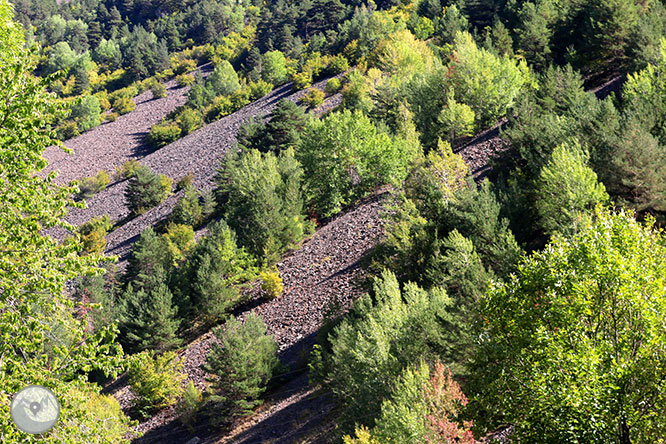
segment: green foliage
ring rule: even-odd
[[[123,97],[117,97],[112,103],[113,110],[119,114],[122,115],[126,114],[132,111],[136,108],[136,104],[134,102],[131,98]]]
[[[167,249],[163,238],[157,235],[151,226],[142,231],[138,241],[133,244],[132,249],[132,253],[128,259],[128,265],[126,273],[126,280],[133,283],[135,287],[139,287],[145,289],[150,289],[152,284],[159,281],[162,273],[170,270],[170,260],[166,253]]]
[[[103,170],[101,170],[94,176],[83,178],[78,185],[78,191],[75,196],[78,200],[91,198],[94,195],[104,190],[111,181],[107,172]]]
[[[608,201],[608,196],[603,185],[598,183],[596,175],[587,165],[586,155],[579,144],[558,146],[553,152],[552,159],[541,171],[536,188],[539,198],[537,202],[537,208],[541,221],[541,226],[547,234],[559,233],[565,235],[572,234],[583,216],[597,205]]]
[[[280,51],[274,50],[276,51],[270,51],[263,54],[261,60],[261,76],[263,80],[274,85],[281,85],[287,81],[287,73],[286,59],[283,53]]]
[[[93,420],[100,424],[100,434],[106,442],[113,443],[118,443],[125,442],[127,431],[132,425],[129,419],[122,410],[118,401],[111,395],[103,395],[93,392],[75,392],[75,396],[81,399],[80,410],[91,416]]]
[[[157,149],[167,145],[177,140],[181,137],[182,131],[181,127],[177,123],[169,122],[162,122],[164,123],[159,123],[152,126],[147,137],[147,143],[153,148]]]
[[[125,198],[128,207],[133,215],[138,215],[159,204],[165,200],[171,193],[171,180],[167,177],[163,175],[157,175],[145,166],[141,166],[134,171],[134,173],[129,180],[129,184],[125,192]]]
[[[325,92],[330,95],[335,94],[335,93],[339,92],[342,87],[342,86],[341,82],[339,78],[331,78],[327,83],[325,87]]]
[[[193,76],[189,74],[181,74],[176,77],[176,82],[179,87],[185,87],[194,84],[195,80],[194,76]]]
[[[311,88],[301,99],[301,103],[305,105],[308,109],[312,109],[317,107],[323,103],[325,97],[324,92],[317,88]]]
[[[99,100],[94,96],[84,96],[81,100],[76,102],[72,107],[72,110],[70,116],[77,124],[80,132],[85,132],[101,123],[100,114],[101,116],[101,109]]]
[[[507,110],[514,102],[524,85],[530,81],[530,73],[524,61],[516,62],[506,57],[498,57],[483,49],[479,49],[474,42],[471,35],[467,33],[460,33],[456,35],[452,60],[449,67],[456,100],[467,105],[473,110],[480,125],[485,126],[493,123],[505,114]]]
[[[664,236],[652,226],[641,226],[630,214],[601,211],[569,240],[558,238],[544,250],[524,260],[517,273],[506,285],[494,285],[483,304],[483,337],[480,367],[483,383],[476,382],[470,385],[483,389],[479,397],[488,408],[486,412],[501,412],[502,420],[515,424],[514,437],[526,441],[573,442],[651,442],[655,436],[663,436],[666,426],[659,412],[664,408],[662,368],[664,361],[663,347],[666,339],[662,324],[666,298],[664,294]]]
[[[158,99],[166,97],[167,92],[166,91],[166,87],[161,83],[157,81],[153,83],[151,87],[151,91],[153,99]]]
[[[398,136],[392,137],[378,130],[369,118],[359,112],[334,112],[322,120],[313,120],[306,130],[297,153],[305,172],[305,180],[310,197],[317,211],[324,216],[329,216],[340,211],[342,207],[367,194],[380,185],[389,184],[398,184],[406,177],[409,164],[419,153],[420,147],[417,141],[404,139]]]
[[[183,391],[181,385],[186,376],[182,372],[183,364],[181,359],[173,352],[167,352],[159,355],[145,352],[130,357],[128,373],[130,387],[136,397],[133,401],[133,407],[138,414],[145,418],[157,410],[175,404]]]
[[[199,225],[202,221],[202,209],[199,200],[199,194],[195,188],[191,186],[186,186],[182,197],[178,201],[175,206],[170,217],[171,221],[177,224],[183,224],[195,227]]]
[[[238,303],[240,296],[236,285],[252,280],[257,272],[253,258],[242,249],[237,246],[235,233],[221,220],[210,225],[209,234],[198,242],[186,263],[178,270],[177,281],[177,302],[182,312],[194,315],[206,323],[213,323],[223,318],[234,305]]]
[[[287,100],[280,100],[271,114],[270,119],[267,123],[256,121],[251,121],[244,125],[239,132],[237,139],[240,146],[245,150],[256,149],[263,152],[271,151],[277,154],[289,147],[296,148],[299,144],[301,133],[306,126],[309,119],[302,108],[291,101]]]
[[[134,288],[131,283],[122,294],[119,302],[118,313],[122,344],[132,351],[150,350],[163,351],[171,349],[179,345],[180,341],[176,334],[180,321],[176,317],[177,309],[172,302],[172,294],[165,283],[155,283],[150,289]],[[150,276],[154,280],[158,280],[158,276]]]
[[[276,262],[284,251],[296,247],[311,230],[311,224],[305,220],[302,191],[303,171],[298,161],[295,160],[293,149],[289,148],[277,156],[271,152],[263,154],[256,150],[232,154],[225,157],[218,176],[216,192],[226,220],[230,227],[236,230],[241,245],[247,247],[249,252],[262,259],[267,264]]]
[[[186,257],[193,248],[195,244],[195,236],[193,227],[189,225],[169,223],[166,231],[162,236],[166,244],[168,254],[172,261],[172,265],[176,266],[180,261]]]
[[[49,128],[51,123],[63,117],[63,109],[46,90],[50,83],[32,75],[36,65],[34,54],[25,49],[22,28],[12,21],[13,11],[6,1],[0,0],[0,97],[0,171],[0,246],[0,316],[0,375],[0,433],[3,443],[50,443],[71,444],[83,442],[113,443],[116,435],[108,435],[99,415],[93,415],[85,404],[97,387],[80,376],[96,369],[114,377],[120,368],[122,351],[114,341],[115,327],[110,323],[91,333],[85,320],[75,316],[75,302],[66,296],[65,284],[80,275],[100,272],[96,265],[100,259],[98,255],[79,256],[80,243],[75,240],[61,243],[42,233],[54,227],[74,228],[63,220],[69,205],[78,205],[69,199],[75,188],[56,185],[53,173],[43,175],[39,173],[47,164],[42,155],[47,146],[59,145]],[[61,405],[59,420],[51,433],[39,436],[23,433],[12,423],[9,413],[11,395],[29,384],[41,384],[53,390]],[[123,417],[109,414],[123,436],[129,432],[129,425]]]
[[[396,442],[408,444],[433,443],[453,443],[476,444],[480,442],[475,440],[471,430],[472,423],[459,421],[458,416],[467,404],[467,399],[456,382],[452,378],[451,372],[446,370],[442,363],[435,362],[431,377],[431,369],[422,361],[418,366],[410,366],[402,372],[390,397],[382,402],[381,414],[371,432],[364,428],[356,429],[356,440],[348,436],[344,437],[344,444],[363,444],[369,442]]]
[[[203,367],[205,371],[212,375],[211,379],[213,395],[210,400],[219,406],[220,416],[231,419],[237,416],[244,416],[252,413],[252,409],[260,403],[259,399],[280,363],[277,357],[277,345],[275,341],[266,331],[266,326],[260,317],[251,312],[242,323],[235,318],[230,318],[224,325],[214,329],[214,333],[219,342],[213,344]]]
[[[195,430],[193,426],[198,413],[203,406],[203,397],[201,392],[194,384],[191,379],[186,386],[181,399],[177,407],[180,421],[192,432]]]
[[[78,228],[78,231],[81,236],[82,246],[81,254],[102,254],[106,246],[106,241],[105,237],[111,229],[113,225],[108,215],[105,215],[92,218]]]
[[[443,290],[437,289],[426,291],[409,282],[402,292],[394,274],[385,271],[380,279],[375,279],[373,297],[366,295],[355,302],[351,317],[345,318],[329,336],[331,353],[324,358],[327,365],[329,385],[339,402],[342,410],[341,422],[347,428],[355,423],[372,424],[372,418],[380,414],[381,400],[387,397],[391,391],[395,380],[405,368],[418,362],[421,357],[438,355],[432,347],[440,342],[440,321],[448,316],[446,311],[451,302]]]
[[[186,108],[177,114],[176,119],[176,123],[180,129],[179,136],[184,136],[190,133],[203,126],[203,118],[202,114],[198,111],[190,108]]]
[[[259,273],[259,276],[262,281],[261,287],[265,294],[268,299],[274,299],[282,295],[283,288],[283,284],[278,270],[277,269],[274,271],[263,271]]]
[[[463,103],[457,103],[450,94],[448,98],[445,106],[440,113],[438,120],[441,123],[443,132],[448,133],[449,140],[452,144],[456,137],[463,136],[467,136],[471,135],[474,128],[475,120],[475,113],[469,106]]]

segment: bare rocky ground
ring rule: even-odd
[[[135,110],[119,117],[115,122],[106,122],[78,136],[64,142],[65,146],[73,151],[72,155],[57,147],[49,147],[43,155],[50,162],[43,172],[59,171],[56,183],[67,183],[72,180],[94,175],[101,169],[111,173],[129,159],[142,159],[147,153],[143,144],[143,139],[148,133],[151,127],[172,111],[185,103],[189,87],[178,87],[174,79],[164,84],[167,90],[166,98],[153,99],[151,91],[146,91],[133,99],[136,104]],[[212,71],[212,66],[208,64],[200,67],[194,74],[206,77]]]
[[[308,385],[307,376],[303,371],[303,363],[312,348],[329,306],[334,303],[343,313],[348,310],[353,300],[362,294],[362,290],[357,284],[365,275],[360,263],[382,235],[381,207],[387,193],[378,193],[338,216],[321,228],[297,250],[287,254],[278,265],[284,286],[282,297],[268,301],[264,300],[259,292],[255,292],[253,299],[235,315],[243,318],[249,311],[260,315],[266,323],[270,334],[274,336],[279,347],[279,357],[288,369],[283,376],[287,382],[268,394],[267,403],[250,420],[239,424],[228,434],[211,428],[206,424],[196,426],[193,432],[181,425],[173,408],[163,410],[136,428],[145,435],[136,442],[143,443],[163,442],[184,443],[197,436],[207,442],[260,443],[264,442],[289,443],[320,425],[334,405],[328,396],[318,393]],[[215,339],[212,333],[208,332],[189,345],[181,353],[188,378],[200,389],[206,389],[205,374],[200,367]],[[129,408],[132,396],[125,382],[109,389],[118,398],[125,409]]]
[[[117,138],[123,140],[122,154],[108,154],[111,148],[108,144],[99,142],[99,138],[113,138],[112,136],[99,134],[90,136],[89,144],[100,149],[84,149],[74,162],[67,158],[54,157],[49,168],[60,170],[63,177],[72,178],[92,175],[104,165],[109,168],[131,158],[136,158],[157,173],[165,174],[176,180],[191,172],[195,175],[194,185],[201,190],[210,190],[213,186],[213,180],[221,158],[234,146],[236,134],[242,125],[251,117],[268,115],[281,99],[298,101],[308,90],[293,92],[289,83],[236,112],[204,127],[156,151],[148,152],[143,144],[143,138],[150,128],[145,124],[141,137],[131,136],[138,131],[133,128],[128,130],[124,125],[130,125],[135,120],[117,121],[112,128]],[[106,254],[120,257],[119,269],[122,269],[132,244],[146,227],[158,224],[169,216],[179,196],[174,194],[169,199],[138,217],[126,222],[108,235]],[[114,221],[124,220],[129,212],[124,201],[124,193],[129,181],[121,180],[110,184],[106,189],[87,200],[87,209],[72,208],[66,220],[78,226],[96,216],[108,215]],[[135,113],[153,116],[151,121],[158,122],[161,118],[146,109],[140,109],[138,105],[136,110],[123,117],[130,117]],[[339,102],[339,96],[333,96],[316,112],[327,111],[331,103]],[[80,143],[77,139],[96,131],[95,129],[65,144],[71,148]],[[325,80],[312,85],[321,89],[327,84]],[[62,239],[66,233],[59,231],[51,234]],[[95,165],[95,171],[85,171],[87,165]],[[106,160],[97,161],[98,156]],[[179,101],[174,97],[174,104]],[[166,107],[161,112],[166,113]]]
[[[335,405],[329,394],[311,387],[302,366],[311,349],[329,306],[335,302],[344,313],[363,290],[357,283],[365,276],[360,262],[382,236],[381,209],[386,193],[379,192],[334,218],[321,228],[296,251],[287,254],[278,265],[285,287],[282,297],[266,302],[256,290],[251,301],[236,313],[240,318],[253,311],[262,316],[280,348],[280,359],[290,368],[282,377],[281,385],[266,393],[266,401],[251,418],[235,424],[231,431],[211,428],[206,421],[189,430],[179,422],[174,408],[164,409],[136,428],[144,434],[137,443],[187,443],[195,437],[202,443],[287,443],[298,442],[329,443],[333,423],[329,421]],[[128,159],[136,158],[155,171],[177,179],[190,172],[194,173],[196,187],[210,189],[220,158],[233,147],[237,131],[248,118],[269,113],[281,98],[297,101],[306,91],[293,93],[287,84],[235,113],[205,127],[155,152],[147,152],[141,142],[151,126],[184,101],[185,91],[170,87],[166,99],[150,100],[150,92],[137,97],[137,109],[114,123],[106,124],[67,142],[67,146],[77,151],[73,157],[49,151],[50,168],[61,170],[61,182],[94,174],[100,169],[112,170]],[[120,226],[108,236],[106,253],[121,257],[120,270],[132,244],[144,228],[161,222],[169,215],[179,196],[175,195],[160,205]],[[80,224],[95,216],[107,214],[117,221],[127,216],[123,195],[128,182],[120,180],[89,200],[87,209],[73,209],[68,217],[71,223]],[[487,172],[488,158],[501,151],[505,144],[499,137],[499,127],[494,127],[467,141],[457,151],[467,161],[474,176],[478,178]],[[188,378],[201,389],[206,388],[205,374],[200,367],[215,338],[209,331],[185,347],[181,352]],[[125,379],[121,378],[105,389],[118,398],[124,409],[129,409],[132,397]],[[338,95],[330,98],[315,111],[318,115],[329,110],[341,102]],[[324,88],[325,80],[315,87]]]

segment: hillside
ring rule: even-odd
[[[258,444],[471,444],[508,443],[654,444],[666,436],[666,231],[666,7],[662,2],[550,0],[512,2],[428,0],[304,0],[260,2],[252,0],[0,0],[0,411],[0,442],[11,444]],[[52,427],[40,435],[30,434],[35,418]],[[50,389],[41,399],[28,397],[41,391],[34,384]]]

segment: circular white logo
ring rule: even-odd
[[[52,391],[45,387],[37,385],[31,385],[20,390],[14,397],[11,404],[10,409],[11,418],[18,428],[27,433],[34,434],[41,434],[46,432],[54,426],[58,419],[60,411],[60,406],[56,397]]]

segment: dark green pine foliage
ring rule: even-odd
[[[267,123],[255,120],[243,126],[240,132],[238,139],[239,146],[244,149],[256,149],[263,152],[267,152],[271,151],[277,154],[289,147],[296,147],[300,140],[300,135],[307,123],[309,118],[301,107],[289,100],[284,99],[279,102],[271,114],[270,119]]]
[[[293,149],[289,148],[278,156],[270,152],[263,154],[256,150],[227,156],[219,173],[217,191],[218,201],[225,210],[224,216],[229,226],[235,230],[241,244],[247,248],[249,252],[269,263],[279,260],[281,253],[296,246],[311,230],[311,223],[305,220],[301,188],[303,172],[299,162],[295,159]]]
[[[601,180],[611,195],[616,198],[621,205],[632,208],[640,213],[651,213],[655,215],[666,213],[666,151],[656,138],[635,119],[629,118],[623,125],[619,136],[611,143],[598,161],[596,166]]]
[[[593,94],[585,91],[581,75],[573,70],[569,65],[564,68],[550,67],[538,78],[541,87],[521,97],[515,105],[513,114],[509,116],[509,123],[504,133],[511,142],[510,148],[514,156],[505,156],[510,159],[531,179],[536,178],[544,165],[549,161],[555,147],[583,133],[583,129],[589,125],[596,115],[596,100]]]
[[[443,225],[447,232],[456,229],[473,243],[485,267],[501,277],[507,276],[514,269],[523,253],[508,226],[508,220],[501,215],[501,207],[488,181],[484,181],[479,189],[474,188],[461,190],[458,194],[457,198],[448,208],[442,219]]]
[[[143,165],[135,170],[135,174],[130,178],[128,186],[125,192],[125,199],[128,207],[133,215],[138,215],[159,204],[165,199],[170,191],[166,189],[165,185],[159,176]]]
[[[202,368],[214,377],[211,378],[213,394],[210,399],[220,407],[218,416],[229,420],[235,417],[248,415],[252,413],[252,409],[260,403],[259,399],[279,365],[277,354],[278,347],[273,337],[267,334],[266,325],[260,317],[252,313],[247,316],[243,324],[235,318],[231,318],[222,326],[218,327],[213,331],[220,343],[214,343]]]
[[[156,234],[152,227],[147,227],[141,234],[140,238],[133,246],[131,255],[128,260],[128,266],[125,277],[126,282],[132,283],[135,288],[139,288],[148,291],[152,290],[155,283],[155,276],[161,272],[170,271],[169,255],[167,253],[167,247],[162,237]]]
[[[182,197],[178,201],[171,214],[171,221],[177,224],[182,224],[196,227],[202,222],[203,212],[199,200],[199,194],[196,189],[192,185],[188,185],[185,189]]]
[[[177,295],[177,303],[183,315],[199,318],[207,323],[213,323],[224,317],[233,306],[238,303],[240,295],[235,285],[249,281],[256,273],[253,258],[243,249],[237,247],[235,234],[224,221],[211,224],[208,235],[197,244],[186,263],[179,269],[175,277],[174,287]]]
[[[141,288],[134,288],[131,283],[122,294],[119,303],[119,328],[123,345],[133,352],[138,352],[147,349],[151,350],[164,351],[177,347],[181,342],[176,334],[181,321],[177,318],[177,307],[173,304],[172,295],[167,285],[163,282],[156,282],[149,291]],[[162,271],[162,277],[155,277],[156,281],[162,280],[164,275]]]

